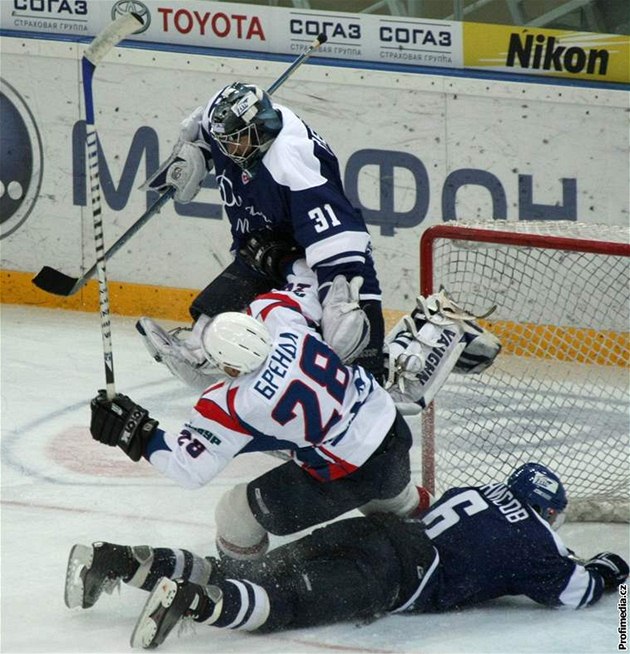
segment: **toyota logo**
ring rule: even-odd
[[[136,0],[120,0],[113,5],[111,13],[112,20],[115,20],[119,17],[126,14],[133,13],[137,14],[143,20],[143,26],[134,32],[134,34],[140,34],[146,31],[150,25],[151,21],[151,15],[147,6],[143,3]]]

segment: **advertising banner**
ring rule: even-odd
[[[466,68],[482,69],[486,71],[528,74],[584,80],[625,83],[630,83],[630,37],[626,35],[613,35],[497,25],[465,23],[463,27],[464,32],[464,64]]]
[[[523,27],[424,19],[401,16],[309,10],[305,9],[196,0],[184,3],[173,0],[100,0],[94,3],[83,0],[1,0],[0,5],[0,23],[3,30],[71,37],[93,37],[121,13],[133,11],[143,19],[145,25],[129,40],[176,48],[210,48],[270,57],[298,53],[322,31],[329,39],[321,49],[320,57],[382,68],[403,67],[429,67],[482,70],[487,72],[545,76],[589,81],[630,83],[630,36],[612,35]]]
[[[195,0],[184,3],[173,0],[144,1],[128,0],[88,2],[84,0],[2,0],[0,17],[2,29],[70,36],[94,36],[121,13],[135,12],[144,20],[144,26],[130,40],[177,46],[216,48],[279,55],[301,52],[307,44],[323,31],[329,40],[321,50],[321,56],[342,60],[419,66],[462,67],[461,23],[382,15],[313,11],[300,9]]]

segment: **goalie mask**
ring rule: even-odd
[[[564,521],[564,511],[567,505],[567,499],[565,490],[558,476],[545,466],[537,463],[526,463],[513,471],[506,484],[515,496],[528,504],[555,530],[559,528]]]
[[[215,362],[219,368],[225,371],[228,367],[242,375],[254,371],[262,365],[270,351],[272,340],[266,326],[254,318],[245,314],[237,312],[224,312],[216,317],[204,328],[201,338],[202,349],[209,360]]]
[[[282,119],[279,111],[273,108],[270,96],[263,90],[255,85],[237,82],[222,90],[215,100],[210,110],[203,119],[203,127],[213,138],[222,152],[244,170],[250,172],[260,161],[282,128]]]

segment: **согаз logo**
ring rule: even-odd
[[[4,80],[0,78],[0,114],[3,118],[0,122],[0,239],[12,233],[27,219],[35,204],[41,187],[43,171],[43,160],[41,138],[33,117],[27,105],[15,89]]]

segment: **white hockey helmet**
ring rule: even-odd
[[[217,364],[219,368],[224,369],[228,367],[242,374],[252,372],[262,365],[270,351],[272,339],[266,326],[254,318],[245,314],[237,312],[224,312],[215,317],[203,330],[201,340],[202,348],[207,358]]]

